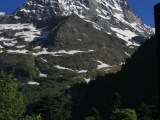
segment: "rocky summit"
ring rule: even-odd
[[[90,77],[87,73],[92,70],[102,70],[106,72],[111,71],[116,71],[116,66],[120,66],[125,60],[125,58],[129,57],[140,45],[147,38],[154,34],[154,29],[151,28],[143,23],[133,12],[126,0],[28,0],[23,5],[18,8],[10,15],[8,15],[4,12],[0,12],[0,69],[12,74],[16,79],[27,80],[35,79],[41,77],[53,77],[62,76],[67,71],[71,71],[80,74],[85,74],[85,77]]]

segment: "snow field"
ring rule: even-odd
[[[140,46],[141,45],[134,40],[130,41],[129,41],[131,38],[136,36],[138,35],[128,30],[124,30],[117,28],[115,28],[111,27],[111,30],[116,32],[116,35],[120,38],[127,42],[126,46],[127,45],[128,46],[132,45],[136,46]]]
[[[20,37],[25,39],[25,41],[30,41],[30,42],[34,40],[46,38],[48,36],[49,32],[50,31],[43,31],[43,29],[38,29],[32,24],[22,24],[18,23],[20,24],[0,24],[0,29],[6,30],[10,29],[15,30],[19,30],[28,29],[28,31],[17,32],[15,35],[16,36],[20,36]],[[5,40],[2,36],[0,39],[0,41]]]

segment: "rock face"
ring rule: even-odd
[[[126,42],[118,38],[100,31],[94,28],[91,23],[88,23],[78,16],[74,14],[63,17],[58,17],[53,20],[47,21],[42,21],[37,23],[37,27],[33,24],[2,24],[3,29],[0,34],[0,48],[1,52],[0,65],[0,70],[4,70],[8,72],[13,74],[17,79],[22,79],[35,78],[43,76],[55,77],[62,74],[67,70],[79,73],[85,73],[91,70],[95,69],[99,69],[113,66],[118,65],[128,57],[128,54],[132,54],[134,50],[126,46]],[[129,41],[132,45],[132,46],[137,47],[133,43]],[[9,61],[12,59],[12,62]]]
[[[0,24],[5,24],[9,22],[9,16],[4,12],[0,12]]]
[[[31,22],[29,23],[35,22],[38,20],[42,20],[53,19],[54,17],[67,16],[73,13],[78,15],[80,17],[87,21],[92,23],[94,27],[105,32],[115,34],[119,37],[128,40],[128,37],[133,38],[131,37],[137,36],[141,36],[148,37],[153,34],[154,34],[154,30],[152,29],[148,26],[143,23],[133,12],[126,0],[29,0],[21,6],[12,14],[11,18],[15,20],[13,20],[12,21],[25,22]],[[125,31],[131,34],[128,36],[121,32],[121,31]]]

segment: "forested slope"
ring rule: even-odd
[[[122,69],[115,74],[109,74],[105,75],[105,77],[98,76],[96,80],[91,81],[88,85],[78,85],[73,88],[74,93],[79,93],[77,94],[73,94],[72,98],[74,98],[74,101],[76,105],[76,109],[78,108],[80,111],[75,111],[75,116],[86,116],[88,111],[93,107],[97,108],[104,118],[110,113],[110,104],[111,98],[115,92],[117,92],[121,95],[122,101],[122,108],[132,108],[137,110],[139,106],[143,103],[145,103],[149,105],[158,105],[158,88],[156,77],[157,76],[156,71],[156,46],[155,48],[156,42],[155,37],[151,37],[151,39],[147,39],[145,43],[142,43],[142,44],[139,48],[131,57],[131,58],[126,59],[126,61],[125,65],[122,65]],[[83,113],[79,112],[83,111]],[[76,113],[80,113],[79,115]]]

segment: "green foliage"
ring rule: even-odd
[[[137,120],[137,114],[136,116],[135,110],[129,109],[116,109],[111,115],[110,120]]]
[[[77,76],[77,73],[72,71],[67,71],[64,76],[64,78],[68,80],[72,78]]]
[[[0,119],[3,120],[16,120],[21,117],[25,110],[25,107],[23,102],[23,98],[21,93],[17,91],[17,85],[12,82],[11,77],[12,76],[8,75],[4,72],[0,72]]]
[[[21,119],[24,120],[42,120],[41,116],[39,115],[35,116],[37,115],[28,116],[28,115],[24,118]]]
[[[98,70],[100,69],[96,70],[91,70],[86,73],[86,75],[87,77],[93,79],[97,79],[95,78],[99,75],[102,76],[106,75],[105,74],[104,70]]]
[[[38,76],[38,71],[34,65],[34,56],[27,54],[23,55],[25,54],[11,54],[1,53],[0,58],[0,70],[2,70],[6,72],[8,74],[12,74],[14,78],[16,78],[22,82],[24,80],[28,80],[28,79],[31,75],[34,79],[35,78]]]
[[[73,85],[79,83],[81,83],[83,81],[84,77],[81,75],[79,76],[77,76],[70,79],[71,84]]]

